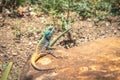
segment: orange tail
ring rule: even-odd
[[[42,68],[38,67],[35,63],[40,57],[40,55],[36,53],[34,53],[31,58],[31,61],[30,61],[33,68],[39,71],[52,70],[56,68]]]

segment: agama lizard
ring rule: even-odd
[[[31,60],[32,61],[30,61],[33,68],[40,71],[47,70],[52,70],[56,68],[41,68],[36,65],[36,61],[41,57],[43,57],[43,56],[47,54],[45,53],[49,54],[48,53],[57,58],[59,57],[52,52],[51,51],[49,47],[50,41],[51,38],[54,30],[54,27],[52,26],[48,28],[47,28],[44,33],[42,39],[40,40],[38,46],[37,44],[36,52],[32,55]]]

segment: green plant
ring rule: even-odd
[[[112,15],[116,15],[114,16],[119,15],[120,15],[120,0],[112,0],[114,1],[111,0],[111,4],[112,2],[111,7],[110,14]]]
[[[49,14],[54,14],[58,13],[63,10],[63,4],[64,6],[66,1],[62,0],[38,0],[38,3],[42,9],[44,11]]]
[[[106,14],[111,15],[120,15],[120,0],[2,0],[2,5],[1,3],[2,7],[1,5],[0,8],[3,8],[4,7],[10,10],[10,11],[13,10],[11,11],[16,12],[16,6],[24,5],[22,6],[29,5],[36,5],[36,4],[40,6],[37,13],[39,13],[41,10],[50,15],[54,15],[54,18],[57,14],[67,12],[67,10],[69,14],[70,11],[74,11],[76,12],[81,16],[84,18],[89,18],[94,17],[94,18],[96,17],[100,18],[101,15],[101,18],[105,13],[105,15],[106,17]],[[102,14],[101,14],[101,10],[104,13]],[[100,15],[99,17],[98,17],[98,13]]]
[[[98,20],[102,20],[106,17],[105,16],[113,14],[116,15],[114,14],[119,15],[120,13],[120,8],[116,5],[118,5],[117,2],[119,1],[107,0],[75,0],[74,4],[73,5],[75,13],[76,12],[81,16],[84,18],[97,18]],[[119,3],[120,5],[120,2]]]
[[[14,74],[19,74],[19,72],[20,71],[16,70],[15,69]]]
[[[17,21],[13,23],[14,28],[13,26],[12,30],[13,28],[13,34],[15,35],[15,39],[21,40],[20,39],[22,33],[21,30],[21,22]]]
[[[59,35],[53,40],[51,41],[50,46],[50,47],[54,45],[57,41],[58,39],[59,41],[59,37],[60,38],[71,29],[73,28],[70,27],[67,29]]]
[[[84,18],[91,17],[92,15],[91,16],[92,4],[88,1],[90,0],[81,0],[78,2],[74,3],[74,11],[75,11],[81,16]]]
[[[10,62],[6,68],[2,75],[1,80],[7,80],[11,67],[12,69],[13,62]]]
[[[39,34],[40,32],[41,34],[41,30],[37,28],[33,27],[33,25],[28,24],[25,31],[22,33],[28,36],[29,37],[33,35],[35,33]]]

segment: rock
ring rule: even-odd
[[[110,26],[110,23],[108,22],[106,22],[106,26]]]
[[[116,28],[119,30],[120,30],[120,27]]]
[[[12,54],[13,56],[17,56],[17,53],[13,52]]]
[[[37,14],[34,12],[30,12],[31,17],[32,16],[36,16]]]
[[[32,45],[32,42],[29,42],[28,45]]]
[[[6,45],[0,45],[1,48],[6,48]]]

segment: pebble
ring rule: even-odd
[[[108,22],[106,22],[106,26],[110,26],[110,23]]]
[[[14,52],[12,54],[13,56],[17,56],[18,54]]]
[[[118,27],[118,30],[120,30],[120,27]]]
[[[32,42],[29,42],[28,45],[32,45]]]

